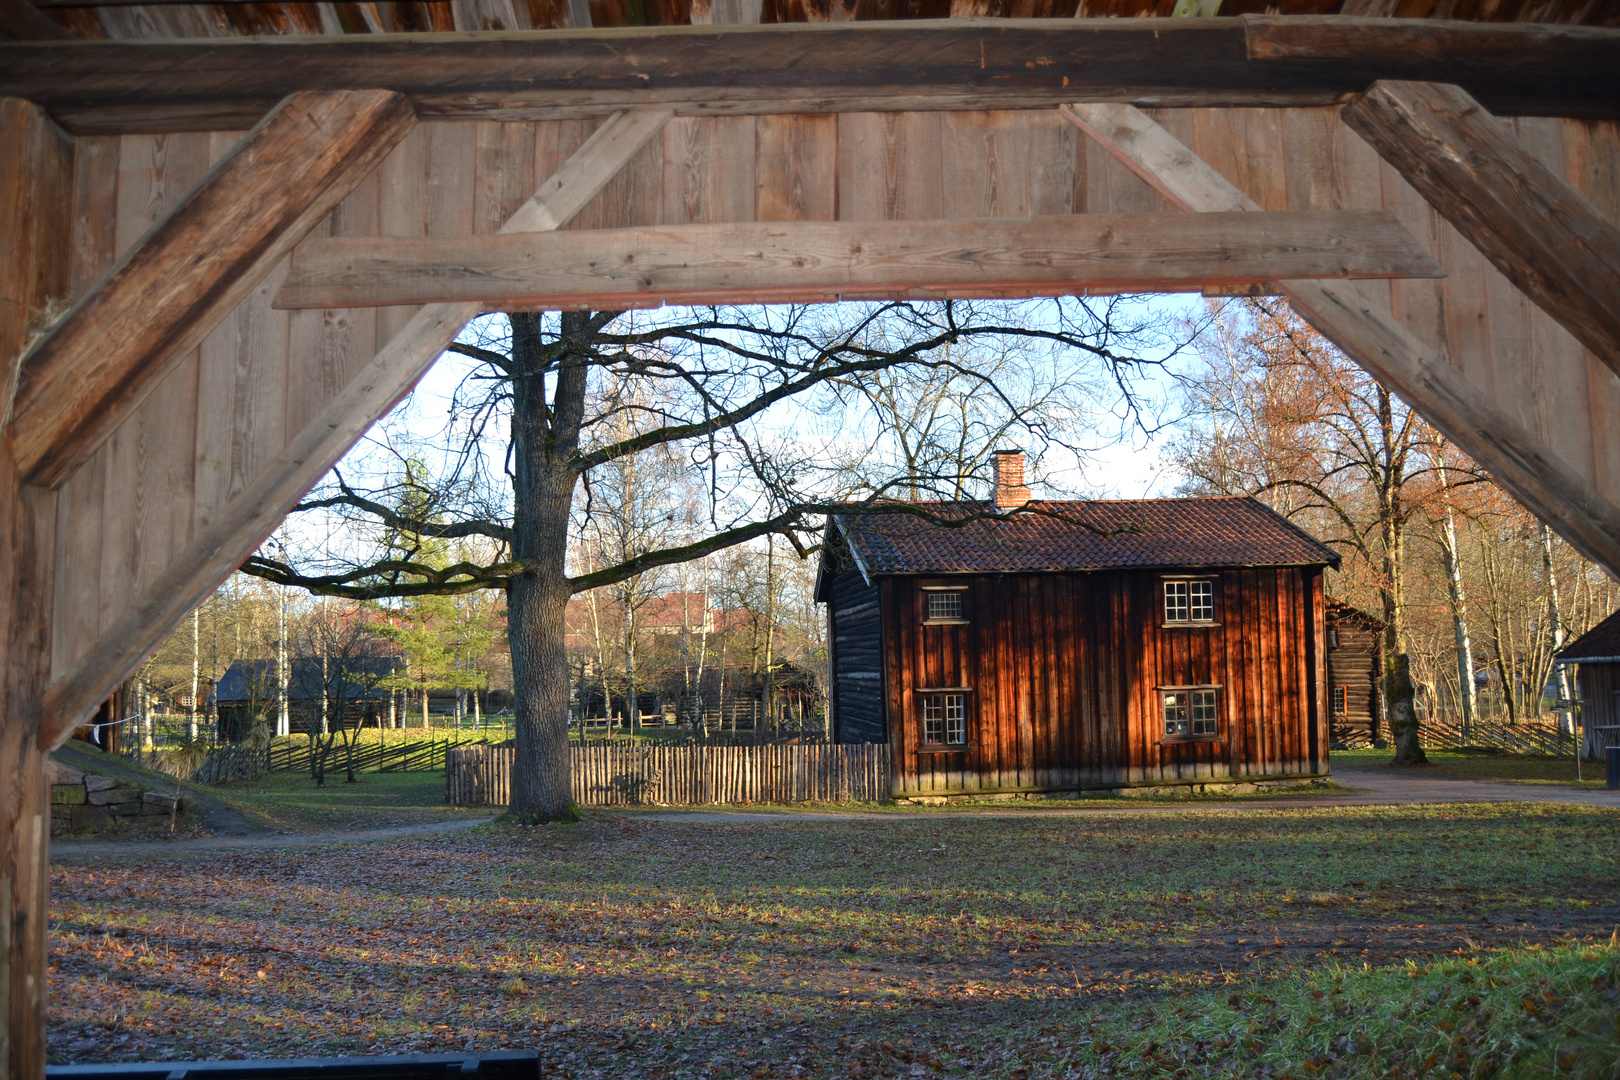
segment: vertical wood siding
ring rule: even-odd
[[[1381,679],[1380,660],[1381,651],[1380,632],[1354,616],[1330,619],[1328,626],[1337,634],[1338,644],[1327,651],[1327,677],[1330,707],[1333,687],[1346,688],[1347,713],[1330,716],[1332,740],[1346,746],[1370,746],[1377,733]]]
[[[832,582],[828,607],[834,741],[841,743],[879,742],[887,739],[884,712],[883,667],[878,588],[868,586],[857,569],[849,568],[838,574]]]
[[[1284,568],[1216,572],[1218,626],[1162,627],[1161,573],[1141,572],[884,579],[884,638],[890,642],[888,699],[898,795],[1054,791],[1153,783],[1311,775],[1326,773],[1326,721],[1323,696],[1320,571]],[[1219,686],[1220,741],[1165,742],[1158,686]],[[969,687],[969,746],[966,752],[923,752],[919,688]],[[924,584],[967,584],[965,625],[923,625]]]

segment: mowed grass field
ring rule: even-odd
[[[1620,920],[1620,812],[1584,807],[1477,805],[1415,808],[1243,808],[1077,814],[976,812],[737,822],[591,813],[580,825],[522,828],[500,825],[410,841],[59,864],[52,877],[51,1053],[60,1062],[539,1048],[550,1077],[1227,1077],[1570,1076],[1610,1079],[1620,1044],[1620,951],[1611,938]]]
[[[1575,758],[1468,751],[1427,749],[1428,766],[1410,770],[1399,767],[1405,772],[1416,772],[1427,778],[1566,785],[1595,790],[1605,787],[1605,766],[1601,761],[1584,760],[1578,770]],[[1389,767],[1394,753],[1390,750],[1358,749],[1347,751],[1332,751],[1331,760],[1334,767]]]

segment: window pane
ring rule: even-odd
[[[1169,736],[1184,736],[1188,734],[1187,694],[1183,692],[1164,693],[1163,699],[1165,734]]]
[[[1188,620],[1188,582],[1164,582],[1165,606],[1165,621],[1170,622],[1181,622]]]
[[[949,744],[956,745],[966,744],[965,713],[965,694],[945,695],[945,730],[944,741]]]
[[[1344,715],[1348,713],[1347,702],[1347,687],[1341,685],[1333,688],[1332,708],[1334,715]]]
[[[1218,734],[1216,702],[1217,692],[1213,690],[1192,691],[1191,716],[1191,734],[1199,736],[1214,736]]]
[[[931,619],[962,619],[963,603],[962,592],[929,592],[928,596],[927,617]]]
[[[966,732],[966,694],[929,694],[922,697],[923,724],[923,742],[932,745],[965,745],[967,741]]]
[[[1190,590],[1189,618],[1194,621],[1214,621],[1213,597],[1213,582],[1207,581],[1189,582]]]

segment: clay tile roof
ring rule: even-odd
[[[952,528],[903,514],[840,515],[835,518],[867,575],[1066,571],[1122,568],[1315,565],[1339,563],[1337,554],[1255,499],[1242,497],[1115,501],[1033,501],[1021,511]],[[941,518],[963,518],[990,510],[986,502],[917,503]]]
[[[1559,658],[1566,660],[1591,660],[1620,658],[1620,612],[1616,612],[1600,622],[1560,651]]]

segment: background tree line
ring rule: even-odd
[[[1513,723],[1542,719],[1558,701],[1574,697],[1554,663],[1558,648],[1615,610],[1614,581],[1572,550],[1495,485],[1481,469],[1278,300],[1257,298],[1224,305],[1198,338],[1198,363],[1184,376],[1187,410],[1165,456],[1182,478],[1180,494],[1253,494],[1342,553],[1343,567],[1329,576],[1328,592],[1382,620],[1385,657],[1408,656],[1419,702],[1432,714],[1471,724],[1482,715]]]

